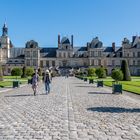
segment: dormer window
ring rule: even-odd
[[[32,45],[31,43],[30,48],[33,48],[33,44]]]

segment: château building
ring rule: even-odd
[[[66,37],[62,37],[58,34],[58,46],[56,47],[49,47],[51,48],[44,47],[44,48],[40,46],[39,45],[36,41],[32,40],[28,41],[25,45],[25,47],[20,48],[14,47],[8,35],[8,28],[6,24],[5,23],[2,29],[2,35],[0,38],[0,61],[5,75],[9,75],[10,74],[13,67],[20,67],[22,68],[23,66],[30,67],[46,69],[50,67],[55,68],[63,69],[70,68],[77,68],[98,67],[103,66],[107,68],[108,70],[108,74],[110,74],[113,68],[120,68],[122,59],[126,59],[127,60],[129,65],[131,74],[134,75],[140,75],[140,37],[138,36],[134,36],[133,35],[131,43],[126,37],[122,42],[122,46],[116,47],[114,42],[113,44],[112,42],[112,46],[104,46],[102,41],[100,41],[98,37],[93,38],[91,42],[89,42],[84,46],[74,46],[73,39],[73,34],[70,39]]]

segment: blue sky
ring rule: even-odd
[[[92,38],[98,36],[105,46],[111,46],[112,42],[116,42],[117,46],[121,45],[123,38],[126,37],[130,40],[133,35],[140,35],[140,12],[139,8],[140,4],[140,0],[0,0],[0,27],[2,28],[5,19],[9,29],[9,35],[13,43],[17,47],[24,47],[26,42],[31,39],[36,40],[39,44],[40,47],[52,47],[57,46],[57,35],[66,36],[70,37],[72,33],[74,36],[74,45],[77,46],[84,45],[88,42],[92,40]]]

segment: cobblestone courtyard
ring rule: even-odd
[[[96,85],[89,84],[82,81],[73,77],[66,79],[63,76],[58,78],[54,78],[53,80],[51,93],[49,95],[45,95],[44,89],[44,85],[40,83],[37,96],[33,96],[31,85],[29,85],[3,93],[0,93],[0,140],[140,140],[140,99],[127,96],[126,94],[118,95],[111,94],[111,89],[107,88],[97,88]]]

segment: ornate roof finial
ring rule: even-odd
[[[2,36],[7,36],[8,34],[8,28],[6,22],[4,22],[4,25],[2,31]]]

